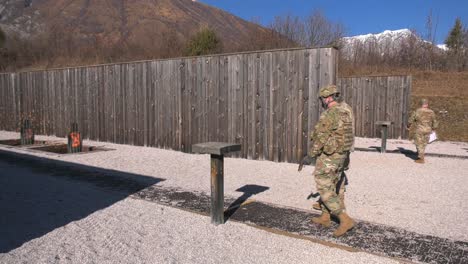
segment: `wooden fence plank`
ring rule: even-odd
[[[355,132],[357,136],[364,137],[380,137],[380,130],[378,126],[374,126],[376,121],[391,121],[395,123],[390,127],[388,137],[391,138],[407,138],[406,126],[409,113],[409,95],[411,92],[411,76],[368,76],[364,77],[340,78],[338,81],[339,90],[341,91],[346,102],[353,107],[355,114]]]
[[[175,149],[190,152],[192,144],[207,141],[224,141],[242,144],[242,152],[232,155],[247,158],[294,162],[299,161],[310,146],[309,138],[322,110],[318,100],[318,90],[325,85],[337,83],[345,99],[353,108],[356,118],[356,135],[374,137],[379,136],[375,121],[388,120],[395,122],[389,132],[389,138],[407,137],[406,126],[410,104],[411,80],[410,76],[337,78],[337,50],[330,48],[257,52],[155,61],[138,62],[31,72],[0,74],[0,129],[16,130],[23,119],[28,118],[33,119],[33,126],[41,133],[65,137],[71,122],[78,122],[83,136],[90,139],[129,144]]]

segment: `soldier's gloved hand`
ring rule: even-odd
[[[316,159],[315,157],[311,157],[307,155],[300,161],[298,169],[298,171],[301,171],[304,165],[314,165],[315,167]]]

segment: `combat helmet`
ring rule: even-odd
[[[319,96],[323,98],[325,98],[331,95],[335,94],[339,94],[338,90],[337,89],[336,85],[329,85],[320,89]]]

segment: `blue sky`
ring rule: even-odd
[[[308,16],[315,9],[321,10],[327,18],[335,22],[339,22],[345,25],[347,36],[351,36],[370,33],[378,33],[387,30],[393,30],[405,28],[417,30],[421,34],[426,34],[425,26],[428,13],[432,10],[434,21],[438,19],[436,35],[436,42],[440,44],[444,42],[449,30],[453,27],[456,17],[460,17],[464,25],[468,26],[468,0],[199,0],[199,1],[222,9],[247,20],[255,18],[266,26],[276,16],[290,14],[296,16]]]

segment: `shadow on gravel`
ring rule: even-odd
[[[391,150],[387,150],[386,153],[389,154],[403,154],[407,157],[411,159],[416,160],[417,158],[417,152],[400,147],[398,147],[398,149]],[[426,152],[425,155],[426,156],[430,157],[449,158],[464,159],[468,159],[468,156],[464,155],[458,155],[439,153],[430,153]],[[356,151],[371,152],[380,152],[380,147],[374,146],[372,146],[368,148],[362,148],[356,147],[355,149]]]
[[[260,193],[265,191],[269,189],[269,187],[257,185],[245,185],[235,191],[239,192],[243,192],[243,195],[238,198],[233,202],[231,203],[224,213],[224,217],[225,221],[228,221],[231,216],[241,207],[242,203],[243,203],[252,196]]]
[[[418,159],[418,155],[417,152],[400,147],[398,147],[399,152],[403,154],[407,157],[413,160],[417,160]]]
[[[406,149],[401,147],[398,147],[398,150],[386,150],[386,153],[402,154],[409,158],[413,160],[416,160],[417,158],[417,153],[411,150]],[[375,152],[373,151],[379,152],[381,151],[381,147],[377,146],[371,146],[368,148],[354,148],[358,151],[371,152]]]
[[[7,253],[34,239],[42,236],[58,228],[66,228],[67,224],[84,218],[114,204],[139,191],[163,181],[157,178],[88,166],[43,158],[0,150],[0,253]]]
[[[381,150],[381,147],[377,146],[371,146],[368,148],[373,149],[374,149],[378,152],[382,151]]]

